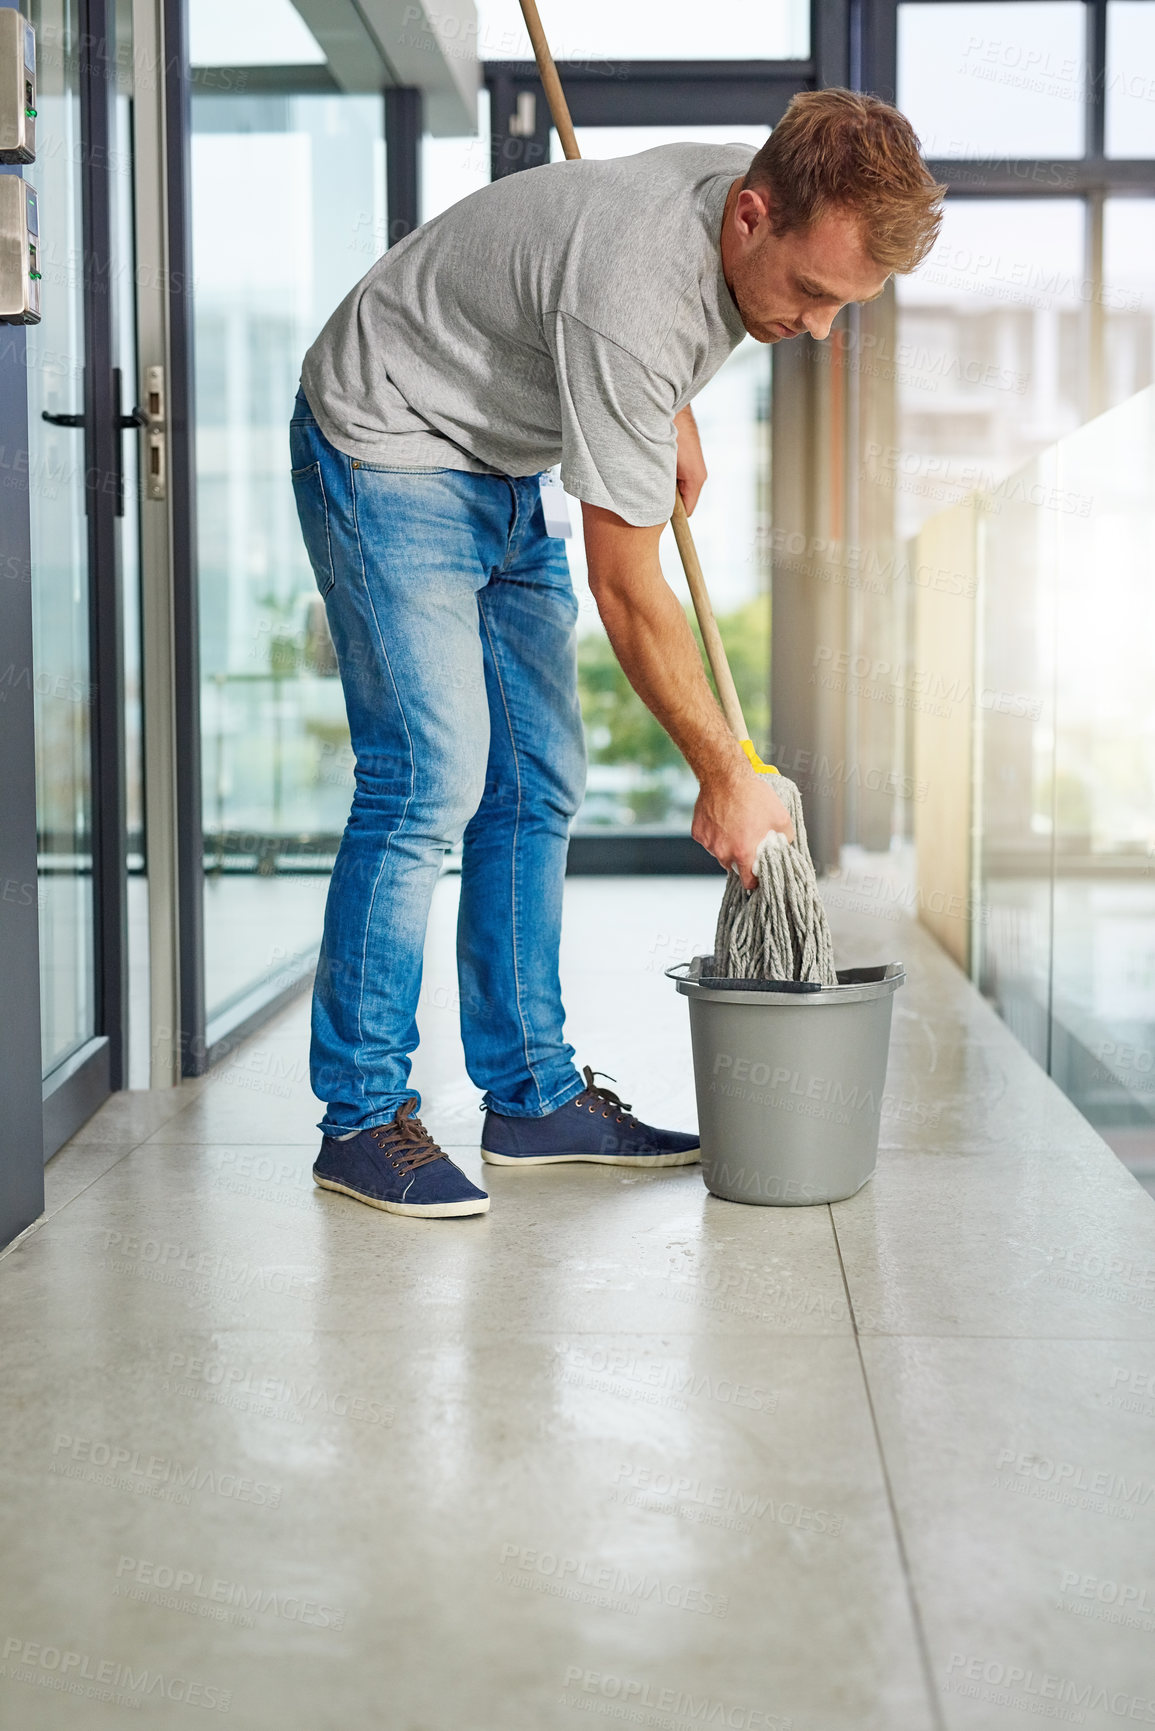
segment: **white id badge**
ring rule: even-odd
[[[552,538],[571,538],[572,531],[568,499],[557,472],[549,471],[541,475],[539,485],[546,534]]]

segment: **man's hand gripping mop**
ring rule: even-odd
[[[795,784],[761,759],[750,739],[682,501],[678,496],[671,521],[707,656],[725,718],[757,773],[777,776],[775,791],[788,812],[794,831],[794,842],[772,829],[760,843],[754,863],[757,886],[747,893],[735,868],[730,870],[717,925],[713,955],[717,975],[732,979],[836,984],[833,944],[808,845],[800,793]]]
[[[757,773],[777,776],[775,791],[789,814],[796,835],[793,844],[773,829],[761,842],[755,859],[756,888],[747,893],[736,870],[730,870],[715,936],[714,963],[718,976],[735,979],[836,984],[832,940],[807,843],[800,792],[795,784],[761,761],[750,739],[680,494],[677,495],[671,521],[708,660],[725,719]],[[567,104],[534,0],[519,0],[554,123],[567,161],[580,156]]]

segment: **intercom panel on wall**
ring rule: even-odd
[[[0,8],[0,164],[23,164],[35,161],[36,81],[34,28],[15,8]]]
[[[17,175],[0,175],[0,323],[37,324],[41,316],[37,196],[34,188]]]

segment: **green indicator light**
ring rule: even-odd
[[[25,114],[26,112],[26,117],[34,119],[37,117],[37,110],[33,107],[26,107]]]

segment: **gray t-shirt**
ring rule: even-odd
[[[634,526],[654,525],[668,518],[674,499],[676,447],[673,417],[709,380],[746,333],[722,274],[718,235],[728,189],[748,168],[753,152],[745,145],[673,144],[624,158],[557,163],[502,178],[461,201],[390,249],[341,303],[305,356],[301,383],[323,433],[341,452],[370,464],[403,469],[450,468],[524,476],[561,464],[562,483],[578,499],[613,510]]]

